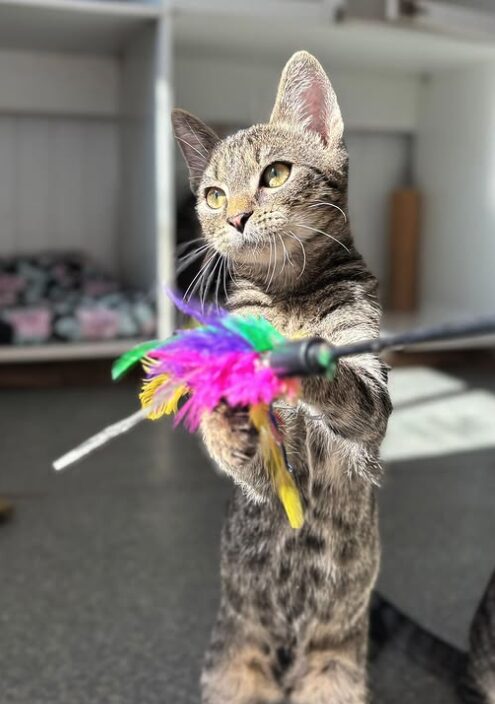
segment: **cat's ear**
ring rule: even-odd
[[[305,51],[299,51],[293,55],[284,68],[280,81],[276,100],[270,120],[273,123],[286,123],[299,126],[318,133],[326,145],[337,145],[342,138],[344,126],[340,110],[335,93],[329,80],[321,65],[312,55]]]
[[[189,172],[189,179],[192,191],[196,192],[198,186],[204,171],[209,161],[213,149],[220,140],[216,133],[195,116],[181,109],[173,109],[172,114],[172,124],[174,134],[186,162]]]

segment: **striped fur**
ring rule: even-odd
[[[467,675],[463,692],[464,700],[468,704],[495,704],[495,571],[492,575],[476,613],[471,626],[467,670]]]
[[[220,610],[202,675],[203,704],[327,704],[362,704],[367,701],[365,668],[369,601],[380,563],[375,491],[381,475],[378,452],[391,409],[387,388],[387,368],[371,354],[340,363],[334,381],[305,380],[301,400],[295,407],[281,406],[289,460],[305,504],[306,525],[298,532],[291,531],[277,502],[258,452],[257,439],[245,411],[222,407],[203,420],[202,433],[209,456],[238,485],[223,529],[221,570],[222,590]],[[262,314],[288,335],[321,335],[337,345],[379,334],[380,312],[375,282],[353,244],[347,220],[347,153],[342,138],[342,119],[331,85],[316,59],[299,51],[284,69],[272,119],[268,124],[254,126],[220,142],[198,119],[179,111],[174,114],[174,128],[189,167],[205,241],[210,247],[205,263],[220,255],[233,276],[227,306],[235,312]],[[262,169],[275,160],[292,164],[291,176],[282,187],[270,190],[259,186]],[[214,185],[228,196],[225,208],[211,210],[205,200],[205,190]],[[242,235],[227,223],[234,208],[252,213]]]

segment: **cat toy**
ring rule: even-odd
[[[165,415],[175,415],[174,425],[183,423],[189,431],[195,431],[200,424],[203,414],[213,412],[222,402],[234,408],[247,408],[250,420],[258,432],[260,449],[265,466],[291,526],[296,529],[304,525],[303,509],[296,482],[285,451],[283,421],[276,409],[277,400],[296,404],[300,393],[300,379],[305,376],[320,375],[332,380],[336,372],[339,359],[355,355],[408,348],[423,343],[495,334],[495,315],[463,323],[450,324],[366,340],[336,347],[318,336],[290,341],[263,317],[234,315],[218,309],[204,312],[200,306],[181,301],[172,297],[178,308],[197,322],[197,327],[178,330],[171,338],[143,343],[125,353],[113,364],[112,377],[116,381],[140,362],[146,374],[140,395],[141,409],[127,418],[108,427],[56,461],[53,466],[58,470],[65,468],[115,437],[124,433],[146,418],[156,420]]]

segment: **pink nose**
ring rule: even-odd
[[[241,233],[244,231],[246,223],[252,215],[252,211],[248,212],[243,212],[231,217],[227,218],[227,220],[237,231]]]

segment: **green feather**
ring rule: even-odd
[[[279,344],[285,342],[285,337],[280,333],[264,318],[260,316],[249,316],[245,317],[233,315],[226,318],[222,321],[224,326],[230,330],[240,335],[250,343],[256,351],[261,353],[269,351]]]
[[[141,343],[126,352],[113,363],[112,368],[112,378],[114,381],[118,380],[126,373],[150,351],[160,345],[161,341],[159,340],[154,340]]]

